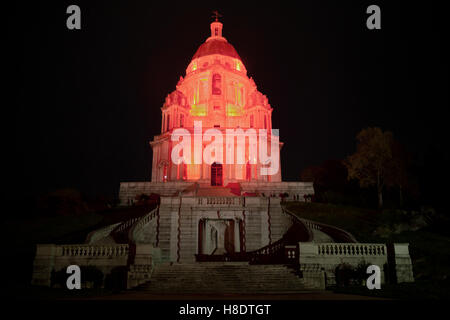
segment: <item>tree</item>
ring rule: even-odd
[[[399,195],[399,205],[403,207],[403,196],[405,188],[409,187],[410,181],[408,173],[407,168],[411,160],[410,156],[400,143],[396,141],[393,141],[392,146],[392,159],[388,162],[386,182],[388,186],[394,187],[398,187]]]
[[[320,166],[310,166],[301,171],[301,181],[314,182],[315,199],[319,202],[335,203],[344,204],[352,201],[351,188],[353,184],[348,182],[347,175],[348,177],[347,170],[342,160],[334,159],[324,161]]]
[[[367,128],[358,133],[357,137],[357,151],[346,159],[345,164],[348,170],[348,179],[356,179],[361,187],[366,187],[375,186],[378,194],[378,206],[380,209],[383,205],[383,189],[386,183],[390,182],[388,177],[392,163],[393,151],[393,136],[391,132],[387,131],[383,132],[379,127]]]

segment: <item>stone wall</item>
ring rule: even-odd
[[[119,195],[120,205],[131,205],[137,195],[154,193],[163,196],[177,196],[182,192],[186,195],[195,195],[195,182],[191,181],[169,181],[165,182],[121,182],[120,185]],[[304,201],[304,195],[309,195],[314,194],[313,182],[240,182],[242,192],[257,193],[263,194],[267,197],[271,195],[279,196],[279,194],[286,193],[288,194],[287,200],[297,200]]]
[[[326,283],[327,286],[336,284],[335,275],[336,267],[344,263],[356,268],[360,263],[367,264],[371,264],[379,266],[381,271],[381,283],[386,283],[386,276],[389,270],[394,270],[397,275],[397,282],[413,282],[412,266],[408,250],[408,244],[393,244],[393,250],[389,250],[385,244],[351,243],[321,243],[299,242],[299,254],[300,270],[305,274],[320,271],[324,272]],[[391,260],[396,261],[397,265],[390,263]]]
[[[239,253],[241,245],[237,245],[239,228],[239,223],[243,221],[245,236],[245,251],[252,251],[263,247],[280,239],[292,224],[292,217],[282,211],[279,198],[249,197],[162,197],[159,209],[159,222],[155,224],[148,224],[145,228],[135,229],[130,235],[135,242],[148,243],[158,243],[158,247],[161,248],[161,256],[163,261],[182,262],[195,262],[195,254],[199,253],[199,220],[204,219],[213,219],[234,220],[236,228],[235,235],[235,250]]]
[[[176,181],[170,181],[166,182],[120,182],[119,197],[120,205],[128,205],[132,204],[134,200],[137,195],[146,194],[148,195],[152,193],[158,194],[162,196],[176,196],[180,191],[185,190],[194,185],[194,182]]]
[[[301,242],[299,245],[299,252],[300,270],[305,273],[311,272],[324,271],[326,284],[327,286],[336,284],[335,275],[335,271],[338,266],[345,263],[355,267],[362,263],[378,265],[381,270],[381,281],[383,284],[385,280],[384,271],[385,266],[387,263],[387,250],[385,244],[339,243],[305,243]]]
[[[279,194],[286,193],[288,194],[287,200],[297,200],[304,201],[304,195],[310,195],[314,194],[314,188],[312,182],[242,182],[241,184],[242,192],[253,192],[264,193],[265,196],[276,195],[274,196],[279,196]]]
[[[127,286],[130,288],[149,280],[153,267],[153,265],[159,261],[160,257],[159,249],[155,248],[151,245],[139,244],[130,248],[128,244],[98,245],[83,244],[71,245],[39,244],[38,243],[33,268],[32,284],[40,286],[51,286],[51,275],[52,271],[56,271],[65,270],[69,265],[88,266],[94,266],[103,272],[106,277],[115,267],[128,267],[128,272]]]

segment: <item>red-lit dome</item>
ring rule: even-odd
[[[237,52],[233,46],[224,39],[209,39],[200,46],[194,55],[192,59],[194,59],[205,56],[216,54],[227,56],[241,60]]]

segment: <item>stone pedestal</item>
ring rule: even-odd
[[[33,268],[32,285],[43,286],[51,286],[51,274],[55,263],[56,245],[52,244],[38,244],[36,250],[36,256],[34,262]]]
[[[149,244],[136,244],[136,251],[134,259],[134,263],[129,266],[128,276],[127,283],[127,289],[132,288],[137,286],[150,280],[151,275],[154,267],[154,264],[159,262],[160,258],[160,249],[156,248]]]
[[[391,245],[389,252],[391,256],[390,260],[393,265],[395,269],[395,275],[397,283],[408,282],[414,282],[413,272],[411,259],[409,253],[409,243],[395,243]]]

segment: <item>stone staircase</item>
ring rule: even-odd
[[[203,294],[227,294],[231,293],[240,294],[293,293],[317,291],[309,286],[290,269],[282,265],[249,265],[248,263],[234,262],[203,262],[201,263],[195,263],[163,264],[156,266],[150,281],[136,288],[136,291],[154,294],[202,293]]]

